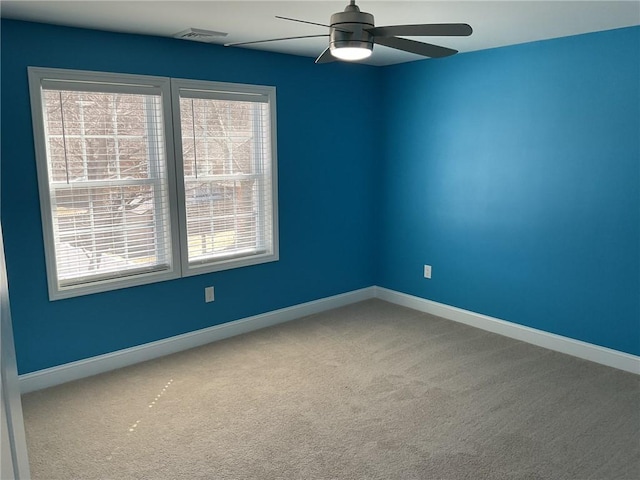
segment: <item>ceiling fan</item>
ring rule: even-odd
[[[338,60],[353,61],[363,60],[371,55],[374,44],[378,44],[427,57],[436,58],[444,57],[456,54],[457,50],[422,42],[402,38],[398,36],[469,36],[472,32],[471,26],[464,23],[402,25],[375,27],[373,14],[361,12],[355,1],[351,0],[343,11],[331,15],[330,26],[313,22],[278,16],[275,18],[330,28],[329,34],[297,36],[245,42],[228,43],[224,46],[238,46],[276,41],[318,37],[330,37],[329,45],[314,62],[317,63],[326,63]]]

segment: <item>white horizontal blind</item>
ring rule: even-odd
[[[50,200],[58,288],[144,273],[171,269],[171,250],[170,213],[162,102],[161,93],[129,93],[126,85],[106,85],[102,92],[97,83],[86,84],[92,88],[83,88],[79,81],[78,88],[43,82],[42,101]]]
[[[54,300],[210,272],[278,260],[275,88],[137,75],[28,67],[47,274],[50,299]]]
[[[182,155],[188,262],[191,267],[220,261],[272,254],[274,250],[272,180],[271,113],[267,95],[249,94],[233,91],[180,89],[180,110]]]

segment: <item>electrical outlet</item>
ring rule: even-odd
[[[432,266],[430,265],[424,265],[424,278],[431,279],[432,273]]]
[[[213,302],[215,297],[214,296],[214,287],[212,286],[205,288],[205,301],[206,303]]]

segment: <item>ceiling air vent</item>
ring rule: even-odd
[[[228,35],[227,33],[194,28],[189,28],[186,30],[182,31],[175,34],[173,38],[210,43],[214,42],[217,37],[224,37]]]

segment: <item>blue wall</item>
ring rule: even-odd
[[[19,371],[26,373],[362,287],[378,285],[630,353],[640,354],[640,27],[478,52],[384,68],[339,64],[315,66],[312,59],[206,45],[162,38],[119,34],[4,20],[2,24],[2,214]],[[26,71],[28,65],[168,76],[277,86],[281,261],[272,263],[53,302],[48,302]],[[216,286],[216,302],[203,303],[203,287]],[[434,266],[432,281],[422,279],[422,264]],[[344,124],[356,129],[360,135],[347,139]]]
[[[398,65],[384,70],[386,146],[381,173],[384,187],[377,279],[378,285],[625,352],[640,355],[640,27],[636,27],[459,55],[447,59]],[[422,264],[433,264],[433,279],[422,279]]]
[[[200,44],[164,38],[120,34],[13,21],[2,21],[2,214],[16,346],[20,373],[25,373],[121,349],[237,319],[368,286],[373,285],[373,213],[369,208],[374,198],[374,175],[379,147],[375,134],[375,105],[369,101],[380,88],[376,68],[358,65],[336,64],[314,66],[313,59]],[[277,87],[280,244],[280,261],[261,265],[59,301],[48,301],[27,79],[27,65],[165,76],[270,85]],[[216,287],[216,302],[205,305],[203,289],[210,284]],[[344,124],[362,129],[356,141],[345,135]]]

